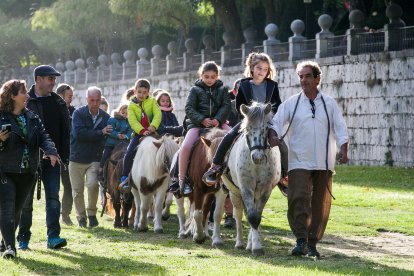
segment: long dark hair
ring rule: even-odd
[[[14,99],[13,101],[12,96],[17,96],[19,92],[22,88],[26,90],[26,82],[23,80],[12,79],[4,83],[0,89],[0,111],[9,112],[9,113],[13,112],[15,104],[14,103]]]

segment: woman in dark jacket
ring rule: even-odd
[[[252,53],[247,57],[244,75],[246,78],[241,80],[237,95],[236,96],[236,109],[240,115],[240,105],[250,105],[253,101],[272,104],[272,112],[276,113],[278,108],[281,103],[277,82],[272,80],[276,72],[271,59],[266,53]],[[219,146],[213,159],[213,162],[210,169],[203,175],[203,181],[208,185],[215,185],[219,179],[222,172],[224,159],[227,152],[238,135],[241,123],[237,123],[233,128],[223,139]],[[282,166],[282,177],[287,176],[287,148],[285,144],[280,146]]]
[[[0,249],[3,253],[3,258],[12,258],[16,257],[15,239],[15,231],[19,223],[20,216],[23,205],[29,193],[35,182],[35,175],[39,162],[39,147],[44,151],[44,158],[50,158],[53,167],[60,160],[56,148],[46,132],[40,119],[41,118],[26,108],[28,97],[25,81],[11,80],[3,84],[0,90],[0,123],[1,127],[0,136],[0,229],[3,238],[1,244]]]

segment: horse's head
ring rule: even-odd
[[[264,104],[256,102],[253,102],[251,106],[241,105],[240,109],[244,117],[243,122],[242,120],[241,130],[243,130],[247,145],[251,153],[251,158],[254,164],[260,164],[266,160],[266,155],[265,151],[270,148],[269,147],[267,139],[268,126],[273,116],[271,109],[272,108],[271,104]]]

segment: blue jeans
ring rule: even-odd
[[[59,222],[61,205],[59,200],[60,180],[60,165],[56,164],[52,168],[50,160],[46,159],[42,161],[42,180],[45,193],[46,209],[46,218],[47,234],[48,238],[55,238],[60,236],[60,224]],[[34,187],[27,198],[24,206],[22,212],[19,225],[19,232],[17,238],[18,241],[30,241],[31,233],[30,229],[32,224],[33,204],[34,193],[36,189]]]
[[[140,142],[139,139],[143,137],[142,135],[135,134],[132,139],[131,139],[126,151],[123,161],[123,167],[122,176],[128,176],[132,168],[134,159],[136,152],[138,146]]]

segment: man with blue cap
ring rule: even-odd
[[[52,166],[49,159],[43,159],[41,163],[41,179],[44,186],[46,206],[47,247],[51,249],[55,249],[63,247],[67,245],[67,241],[60,237],[60,225],[59,221],[61,204],[59,200],[60,180],[60,166],[64,164],[68,164],[70,139],[70,117],[68,109],[64,100],[52,90],[56,83],[56,77],[62,76],[56,69],[48,65],[40,65],[34,69],[34,77],[35,83],[31,88],[29,92],[28,109],[39,115],[50,138],[54,142],[60,156],[61,162]],[[33,201],[35,187],[28,197],[22,212],[19,228],[19,233],[17,237],[20,249],[28,249],[31,234],[30,230],[32,223]]]

